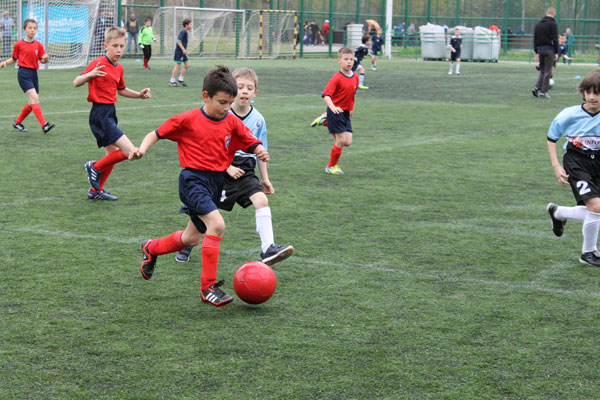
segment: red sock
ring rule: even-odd
[[[102,191],[105,183],[108,178],[114,167],[114,164],[105,168],[102,173],[100,177],[100,191]]]
[[[94,163],[94,167],[98,172],[103,173],[107,167],[111,166],[127,159],[127,155],[120,150],[112,152],[108,154],[100,160]]]
[[[15,123],[20,123],[29,115],[32,110],[31,105],[29,104],[27,104],[22,110],[19,116],[18,117],[15,121]]]
[[[332,147],[330,155],[330,159],[329,163],[326,167],[331,167],[338,164],[339,159],[342,153],[343,148],[339,147],[335,144]]]
[[[151,254],[155,255],[159,255],[176,252],[181,250],[186,247],[183,243],[181,239],[184,230],[173,232],[173,233],[165,237],[157,239],[153,239],[148,246],[148,250]]]
[[[326,119],[323,123],[323,126],[328,127],[328,122]]]
[[[220,242],[222,238],[221,237],[205,234],[202,243],[202,265],[201,286],[201,290],[205,290],[217,281],[217,267],[218,263]]]
[[[143,61],[143,66],[146,67],[148,66],[148,59],[144,58]]]
[[[40,107],[39,103],[36,103],[31,105],[31,108],[42,127],[46,124],[46,120],[44,118],[41,107]]]

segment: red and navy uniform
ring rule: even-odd
[[[39,85],[37,71],[39,67],[38,61],[42,58],[45,53],[42,43],[38,41],[28,42],[24,40],[20,40],[15,43],[12,56],[13,60],[17,61],[19,66],[18,77],[18,81],[20,86],[24,92],[33,88],[39,93]]]
[[[219,120],[209,116],[201,109],[194,109],[170,118],[155,131],[158,139],[167,139],[177,142],[180,164],[184,168],[181,172],[179,178],[179,193],[181,201],[189,208],[192,221],[200,232],[206,232],[206,227],[198,216],[207,214],[217,209],[216,205],[219,201],[224,183],[224,172],[231,164],[237,150],[249,152],[257,145],[262,144],[243,123],[240,119],[229,113]]]
[[[355,94],[358,88],[359,79],[357,74],[353,71],[352,76],[346,76],[339,70],[330,80],[322,93],[322,97],[329,96],[336,107],[341,107],[344,111],[343,113],[335,114],[327,107],[327,119],[329,132],[333,133],[352,132],[352,129],[349,112],[354,109],[354,104]]]
[[[98,147],[105,147],[114,144],[119,138],[123,136],[123,132],[117,126],[118,120],[116,114],[116,109],[114,105],[117,101],[117,91],[125,89],[123,66],[118,63],[113,63],[105,56],[101,56],[91,62],[81,74],[89,73],[99,64],[105,66],[102,70],[106,75],[93,78],[88,81],[88,88],[89,92],[87,100],[93,103],[89,118],[90,127],[97,141]]]

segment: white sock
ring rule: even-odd
[[[460,71],[460,65],[461,64],[457,63],[456,68],[456,73],[459,73]]]
[[[597,250],[597,242],[600,229],[600,213],[596,213],[588,211],[584,221],[582,229],[583,237],[583,242],[582,253],[592,252]]]
[[[586,206],[580,206],[570,207],[558,206],[554,214],[554,217],[560,220],[572,219],[573,220],[584,221],[588,211]]]
[[[364,74],[360,73],[362,74],[359,74],[359,85],[362,86],[363,86],[364,82]]]
[[[175,78],[171,77],[170,80],[170,82],[175,82]]]
[[[178,79],[179,81],[183,81],[184,79],[184,78],[181,74]]]
[[[449,72],[452,72],[453,70],[453,62],[450,62],[450,65]]]
[[[272,219],[270,207],[263,207],[255,211],[256,226],[256,230],[260,237],[261,241],[261,247],[263,254],[274,242],[274,237],[272,225]]]

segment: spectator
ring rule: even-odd
[[[405,28],[405,24],[403,21],[401,24],[394,27],[394,44],[400,46],[402,43],[403,38],[404,36]]]
[[[319,33],[320,29],[318,25],[316,24],[315,20],[311,20],[309,26],[309,27],[311,34],[311,41],[313,41],[309,44],[315,45],[318,44]]]
[[[324,23],[321,27],[321,31],[323,43],[327,44],[329,42],[329,38],[330,28],[329,20],[326,19]]]
[[[570,28],[566,28],[565,33],[566,39],[566,43],[568,50],[568,57],[572,58],[572,54],[573,54],[575,48],[574,45],[574,40],[575,42],[574,36]],[[569,60],[568,64],[571,64],[571,60]]]
[[[134,45],[134,51],[137,55],[138,49],[138,41],[139,25],[138,21],[134,12],[131,12],[129,18],[126,23],[125,27],[127,31],[128,38],[127,42],[128,54],[131,54],[131,44],[133,39]]]
[[[413,46],[414,45],[413,41],[416,34],[416,29],[414,24],[412,22],[407,29],[406,31],[408,43],[409,43],[409,46]]]
[[[554,63],[558,58],[558,29],[555,21],[556,11],[555,7],[551,7],[546,10],[545,16],[536,24],[534,34],[534,46],[535,56],[539,61],[540,70],[536,84],[532,89],[532,94],[536,97],[551,99],[547,92],[550,87],[549,83]]]
[[[493,31],[494,31],[498,34],[500,34],[500,29],[497,25],[493,24],[488,28]]]
[[[12,50],[12,31],[15,26],[14,22],[10,15],[9,11],[5,11],[3,14],[3,18],[0,22],[0,30],[2,31],[3,53],[3,57],[10,57]]]

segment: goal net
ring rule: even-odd
[[[52,68],[70,68],[85,65],[91,57],[104,54],[104,35],[107,28],[115,25],[115,0],[31,0],[22,5],[23,13],[23,19],[35,19],[38,24],[38,31],[35,39],[41,41],[46,51],[51,56],[47,67]],[[19,28],[23,25],[20,21]]]
[[[156,10],[153,22],[154,31],[157,35],[159,42],[159,53],[165,55],[170,55],[174,54],[177,38],[183,27],[183,21],[189,18],[192,22],[192,28],[188,33],[188,43],[187,47],[188,55],[210,56],[237,56],[240,44],[240,27],[244,26],[245,16],[245,10],[206,8],[183,7],[163,7]]]
[[[295,56],[298,43],[299,27],[297,19],[297,12],[293,10],[256,10],[251,12],[242,34],[242,44],[239,55],[241,57],[276,58],[284,56]]]

